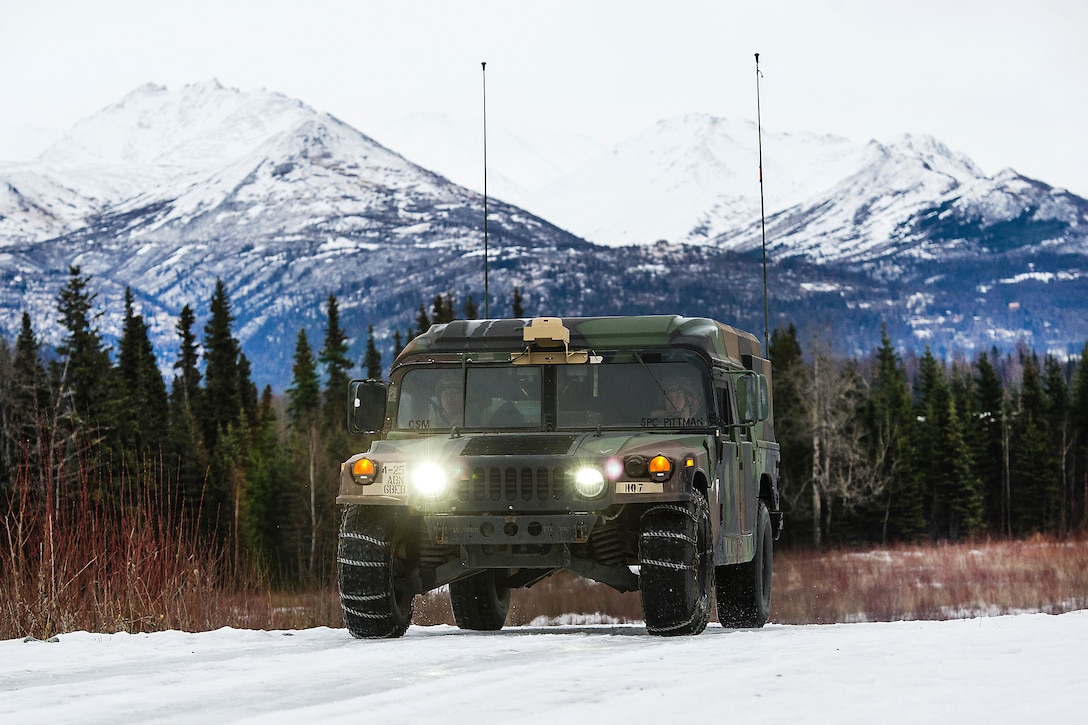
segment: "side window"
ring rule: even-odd
[[[734,411],[731,396],[728,387],[716,388],[718,401],[719,419],[724,426],[732,425],[735,421]]]
[[[750,431],[748,426],[736,426],[739,417],[736,414],[735,399],[732,380],[730,380],[726,386],[716,389],[720,414],[724,426],[733,426],[730,431],[740,440],[746,440],[750,439]]]

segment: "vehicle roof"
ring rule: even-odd
[[[742,355],[761,356],[760,343],[754,335],[708,318],[673,315],[582,317],[559,318],[570,331],[570,349],[636,349],[684,346],[700,350],[712,358],[724,360],[743,367]],[[523,329],[531,323],[531,318],[521,319],[461,320],[432,326],[428,331],[410,341],[398,358],[421,353],[444,353],[524,350]]]

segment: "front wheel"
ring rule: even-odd
[[[457,626],[462,629],[485,631],[498,631],[504,626],[510,606],[510,588],[499,584],[495,575],[495,570],[488,569],[468,577],[450,583],[450,591],[451,605]]]
[[[755,539],[755,554],[752,561],[740,564],[719,566],[715,570],[718,619],[723,627],[736,628],[760,628],[768,621],[770,609],[773,560],[773,534],[769,512],[764,502],[760,501],[758,505]]]
[[[345,509],[340,529],[337,561],[340,595],[346,627],[352,636],[358,638],[395,638],[404,634],[411,622],[413,594],[403,590],[399,584],[406,572],[407,562],[395,555],[407,538],[407,513],[398,507],[350,505]]]
[[[708,504],[701,493],[695,490],[691,502],[653,505],[642,515],[639,544],[640,584],[643,612],[648,633],[658,635],[692,635],[702,633],[709,619],[713,564]]]

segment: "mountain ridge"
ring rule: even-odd
[[[289,375],[294,336],[301,326],[319,340],[325,299],[335,293],[358,360],[369,324],[388,354],[391,336],[437,293],[475,299],[483,313],[483,196],[413,162],[336,118],[272,91],[241,92],[210,81],[173,91],[149,83],[80,123],[35,161],[0,166],[0,327],[12,336],[24,308],[47,343],[57,343],[55,303],[71,263],[94,277],[107,337],[119,335],[121,296],[130,285],[149,325],[164,372],[169,373],[176,345],[173,326],[184,303],[204,314],[217,277],[227,282],[241,339],[258,377],[282,389]],[[883,323],[902,348],[926,343],[946,353],[1026,340],[1047,349],[1076,352],[1088,334],[1088,201],[1007,170],[989,178],[968,159],[931,137],[906,135],[892,142],[862,144],[823,134],[770,134],[764,151],[768,179],[792,178],[788,191],[768,206],[767,232],[773,317],[766,324],[833,329],[838,351],[855,355],[875,346]],[[544,202],[517,206],[495,198],[488,200],[492,316],[506,315],[514,286],[520,287],[531,315],[673,313],[714,316],[754,331],[763,329],[756,157],[750,123],[695,114],[660,123],[550,183],[557,215],[541,213]],[[625,217],[645,243],[635,245],[598,244],[574,234],[563,204],[604,229]],[[597,203],[587,203],[580,184],[595,191]],[[659,228],[645,220],[670,212]]]

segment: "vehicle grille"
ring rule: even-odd
[[[516,467],[484,466],[472,466],[469,478],[461,481],[456,493],[458,501],[475,507],[495,505],[536,508],[545,507],[549,504],[559,504],[567,499],[567,472],[561,467]]]

